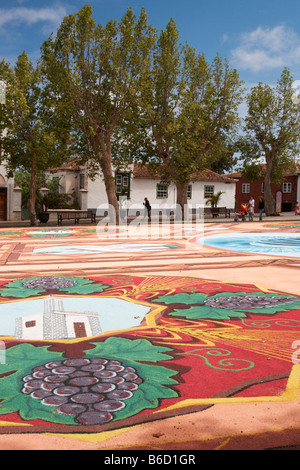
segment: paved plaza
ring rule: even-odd
[[[299,403],[300,395],[300,218],[290,215],[236,223],[232,218],[185,224],[128,226],[78,225],[4,226],[0,227],[0,449],[125,450],[227,450],[300,449]]]

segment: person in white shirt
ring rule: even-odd
[[[249,221],[253,221],[254,211],[255,200],[254,199],[252,195],[251,197],[248,205]]]

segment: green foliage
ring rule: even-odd
[[[59,178],[46,178],[44,173],[39,172],[37,175],[36,182],[35,204],[37,212],[47,212],[48,209],[57,209],[78,208],[73,206],[75,204],[70,202],[71,196],[67,194],[59,193]],[[27,208],[30,196],[31,175],[29,171],[22,171],[18,169],[14,174],[16,184],[22,189],[22,208]],[[49,190],[47,194],[43,196],[40,191],[40,189],[45,187]]]
[[[260,83],[251,89],[247,99],[248,105],[248,113],[245,121],[244,134],[239,141],[239,148],[243,165],[243,172],[249,179],[254,180],[263,175],[265,186],[265,208],[267,216],[273,212],[275,204],[271,188],[272,182],[283,182],[287,170],[295,171],[295,165],[294,161],[299,152],[299,134],[300,130],[299,111],[299,106],[294,104],[292,98],[293,90],[292,86],[293,80],[288,69],[284,69],[275,89],[268,85]],[[264,161],[265,167],[260,163]]]
[[[217,207],[223,193],[225,192],[220,191],[219,192],[213,195],[209,198],[207,199],[206,204],[206,205],[210,204],[212,208],[213,207]]]
[[[141,82],[150,60],[150,52],[155,34],[153,28],[147,24],[148,20],[145,10],[143,8],[138,19],[129,7],[119,24],[115,21],[110,21],[104,26],[96,23],[92,16],[92,7],[86,4],[77,14],[65,17],[58,30],[55,38],[51,36],[42,46],[42,69],[48,97],[51,103],[51,117],[54,122],[63,123],[70,131],[73,151],[88,163],[88,168],[91,176],[95,176],[95,172],[101,170],[105,184],[109,203],[114,206],[118,215],[118,208],[112,166],[121,167],[130,161],[121,150],[124,143],[136,148],[135,140],[132,134],[132,120],[137,111],[137,98],[141,92]]]
[[[187,201],[187,187],[194,173],[212,165],[216,168],[231,167],[234,150],[233,145],[239,122],[237,108],[242,98],[241,82],[236,71],[230,69],[227,60],[223,62],[218,54],[210,65],[206,60],[204,54],[199,54],[191,47],[178,45],[178,31],[172,19],[166,29],[162,31],[157,43],[152,67],[141,97],[141,107],[145,112],[142,118],[149,123],[143,130],[151,129],[152,145],[144,146],[144,154],[140,160],[147,162],[154,173],[158,169],[164,180],[173,182],[177,185],[178,198],[177,202],[182,206]]]
[[[9,176],[17,169],[30,174],[30,181],[28,197],[31,224],[36,225],[35,207],[36,195],[36,184],[38,176],[50,166],[55,165],[62,161],[65,147],[65,136],[59,127],[53,127],[47,118],[44,110],[50,104],[44,92],[39,65],[35,67],[24,51],[18,58],[14,69],[10,68],[3,60],[0,64],[0,77],[7,85],[7,96],[6,105],[0,107],[1,160],[5,162]]]

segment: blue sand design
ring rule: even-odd
[[[282,233],[278,234],[270,232],[262,233],[225,233],[199,238],[197,241],[203,245],[233,251],[265,254],[277,256],[300,257],[300,235],[296,233]]]
[[[53,254],[59,255],[78,254],[87,254],[98,253],[117,252],[125,253],[136,252],[143,252],[162,251],[170,249],[174,249],[179,248],[179,246],[173,245],[140,244],[112,244],[107,246],[89,245],[82,245],[62,246],[39,248],[33,250],[34,253]]]

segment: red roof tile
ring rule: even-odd
[[[204,169],[206,170],[194,172],[191,178],[192,181],[216,181],[223,182],[232,183],[232,178],[230,178],[226,175],[221,175],[209,169]],[[154,175],[149,172],[147,165],[144,165],[136,163],[134,166],[133,174],[134,178],[160,179],[162,179],[162,174],[157,171]]]
[[[46,171],[52,171],[69,170],[77,171],[81,168],[80,167],[76,161],[70,161],[70,162],[62,164],[61,166],[54,168],[50,168]]]

